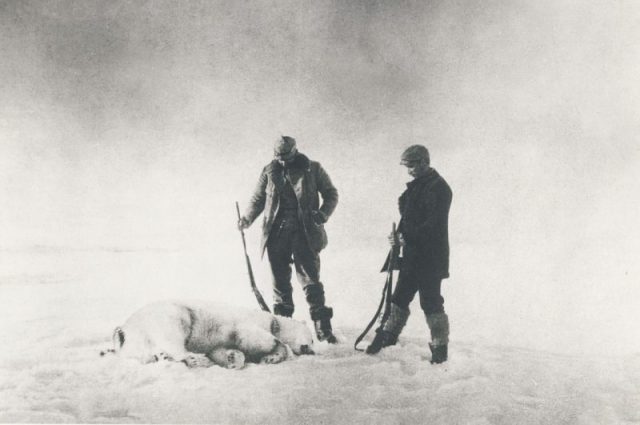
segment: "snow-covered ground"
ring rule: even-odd
[[[195,253],[159,251],[65,250],[43,248],[26,252],[2,251],[0,279],[0,422],[292,424],[640,424],[640,354],[609,355],[606,341],[594,341],[593,350],[570,355],[497,344],[452,333],[450,360],[442,365],[430,365],[424,328],[420,321],[409,327],[399,344],[373,357],[352,350],[353,341],[372,312],[382,281],[368,301],[350,300],[360,315],[337,314],[334,326],[343,343],[336,346],[321,345],[316,356],[304,356],[275,366],[251,365],[239,372],[220,368],[190,369],[179,363],[159,363],[144,366],[112,356],[101,358],[97,353],[108,346],[112,329],[144,302],[196,292],[209,299],[224,296],[238,304],[254,304],[240,262],[231,264],[226,272],[237,276],[224,285],[199,280],[196,264],[208,264]],[[192,270],[193,276],[174,277],[172,269],[176,275]]]
[[[156,422],[242,424],[640,424],[640,263],[638,112],[640,108],[640,1],[534,1],[209,1],[0,1],[0,422]],[[221,369],[189,370],[180,364],[140,365],[97,355],[108,346],[112,330],[143,304],[165,298],[197,298],[254,308],[237,230],[235,200],[245,209],[260,170],[272,157],[272,141],[282,133],[297,138],[300,151],[321,162],[340,192],[340,203],[328,223],[329,246],[322,254],[322,278],[342,345],[318,348],[318,355],[271,366],[251,366],[239,372]],[[425,323],[416,301],[399,345],[372,357],[354,351],[351,344],[375,311],[385,277],[378,272],[387,250],[386,235],[398,219],[397,200],[409,177],[399,163],[400,152],[415,143],[427,145],[433,162],[455,193],[450,215],[451,276],[442,287],[451,324],[450,362],[437,366],[429,365]],[[269,300],[269,280],[258,254],[259,221],[246,233],[258,284]],[[309,320],[303,297],[295,283],[296,318]]]

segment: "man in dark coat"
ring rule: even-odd
[[[249,227],[260,213],[264,212],[263,217],[261,250],[263,256],[266,249],[272,274],[274,293],[274,314],[291,317],[294,311],[291,280],[292,274],[291,263],[294,264],[298,280],[303,288],[318,339],[336,343],[336,338],[333,334],[330,320],[334,311],[325,305],[325,295],[323,286],[320,280],[320,262],[319,253],[327,244],[327,237],[324,226],[336,207],[338,200],[338,194],[328,175],[319,163],[311,160],[297,151],[295,138],[283,136],[276,141],[274,148],[275,159],[265,166],[262,171],[246,212],[237,224],[242,229]],[[322,197],[322,205],[318,195]]]
[[[432,363],[441,363],[447,360],[448,352],[449,320],[444,310],[444,300],[441,294],[441,281],[449,276],[448,216],[452,197],[452,191],[444,179],[431,167],[428,149],[421,145],[413,145],[405,150],[401,158],[401,164],[407,167],[409,173],[413,178],[399,199],[399,206],[401,218],[397,234],[389,236],[391,246],[401,246],[403,251],[399,269],[398,281],[392,297],[389,318],[376,332],[375,338],[367,349],[367,353],[374,354],[378,352],[384,347],[395,344],[409,316],[409,305],[417,292],[419,294],[421,307],[425,315],[431,336],[430,348],[432,353]]]

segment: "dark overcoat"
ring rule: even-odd
[[[298,153],[292,164],[285,168],[277,160],[273,160],[263,168],[244,216],[251,223],[263,212],[261,251],[263,256],[279,207],[280,195],[284,191],[285,185],[291,184],[295,193],[298,203],[298,215],[310,247],[315,252],[319,252],[326,247],[328,241],[323,222],[327,221],[338,204],[338,193],[329,176],[319,162],[313,161],[302,154]],[[319,219],[313,221],[312,214],[318,213]],[[320,206],[320,195],[323,199]]]
[[[449,254],[448,221],[449,212],[452,199],[452,192],[448,184],[434,169],[430,168],[426,174],[407,183],[407,187],[400,197],[398,202],[401,218],[398,230],[402,235],[405,242],[402,259],[396,263],[398,268],[419,270],[420,274],[443,278],[449,277]],[[388,258],[383,269],[387,270]]]

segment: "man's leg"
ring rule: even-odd
[[[441,294],[441,278],[428,277],[422,280],[420,287],[420,303],[425,315],[428,326],[430,330],[431,341],[429,345],[432,355],[431,363],[441,363],[447,360],[448,356],[449,328],[449,321],[444,309],[444,299]]]
[[[291,280],[292,273],[291,269],[292,247],[292,235],[290,231],[284,227],[280,227],[278,233],[270,237],[267,246],[267,251],[272,277],[274,308],[274,314],[282,316],[291,317],[294,311]]]
[[[314,324],[316,335],[321,342],[325,340],[331,343],[337,343],[337,339],[333,334],[330,320],[333,315],[333,310],[325,305],[325,297],[324,288],[320,280],[320,259],[318,254],[310,249],[305,236],[302,232],[298,232],[294,240],[294,252],[293,254],[297,277],[304,290],[306,300],[309,306],[310,314]]]
[[[408,269],[401,269],[398,276],[396,287],[392,295],[392,303],[403,309],[408,309],[415,296],[418,291],[418,285],[417,280],[413,273]]]
[[[417,286],[413,277],[406,271],[401,271],[391,301],[391,308],[387,320],[376,331],[376,335],[373,341],[366,349],[366,353],[371,354],[377,354],[382,348],[396,344],[398,338],[406,323],[410,313],[409,306],[417,291]]]

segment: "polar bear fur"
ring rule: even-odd
[[[143,363],[148,363],[160,360],[182,361],[190,367],[207,367],[215,364],[229,368],[242,368],[246,362],[277,363],[286,359],[291,354],[313,354],[313,341],[310,331],[304,323],[288,318],[272,315],[266,312],[249,310],[206,302],[192,302],[160,301],[145,306],[136,312],[121,326],[115,329],[113,336],[114,350],[108,350],[121,356],[136,359]]]

